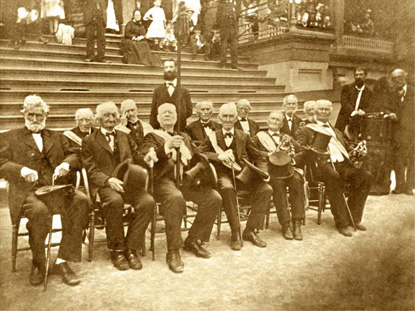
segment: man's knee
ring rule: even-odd
[[[112,193],[103,203],[103,205],[107,206],[112,209],[117,209],[122,210],[124,206],[124,201],[120,194],[116,193]]]

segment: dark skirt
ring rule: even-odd
[[[123,62],[129,64],[142,64],[146,66],[153,67],[161,67],[162,63],[161,58],[157,55],[152,53],[149,46],[148,42],[145,40],[139,41],[135,41],[128,39],[123,39],[122,44]]]

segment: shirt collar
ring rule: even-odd
[[[329,122],[322,122],[318,120],[316,120],[316,122],[317,124],[322,126],[325,125],[329,125],[330,126]]]
[[[355,87],[359,92],[364,90],[365,88],[365,84],[362,84],[364,85],[360,88],[358,88],[355,84]]]
[[[406,95],[407,91],[407,84],[405,84],[403,88],[404,92],[404,97]]]
[[[107,133],[115,133],[115,128],[113,131],[109,131],[105,129],[102,127],[100,129],[102,134],[105,136]]]
[[[286,112],[285,114],[285,118],[288,120],[292,120],[291,121],[293,120],[293,116],[289,116]]]
[[[166,87],[170,86],[167,84],[172,82],[175,88],[177,87],[177,78],[176,78],[172,81],[165,81],[166,85]]]
[[[269,130],[268,129],[268,133],[272,136],[274,134],[278,134],[279,136],[280,132],[281,131],[276,131],[276,132]]]

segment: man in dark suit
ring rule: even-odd
[[[182,131],[186,126],[186,119],[192,115],[193,111],[192,103],[189,90],[181,86],[177,88],[177,75],[175,60],[171,59],[164,62],[164,76],[165,82],[157,87],[154,91],[153,96],[150,115],[150,124],[154,129],[158,129],[160,126],[157,119],[158,107],[165,103],[170,103],[174,104],[179,112],[179,121],[176,125],[176,130]],[[178,92],[181,92],[181,99],[180,103],[177,102]]]
[[[238,118],[234,126],[236,129],[241,130],[248,134],[252,137],[259,131],[259,125],[253,120],[249,118],[248,117],[251,107],[250,103],[248,99],[240,99],[236,104],[236,106],[238,114]]]
[[[129,134],[130,136],[139,147],[146,134],[153,130],[151,125],[143,121],[138,118],[138,110],[135,101],[131,99],[127,99],[122,102],[120,107],[121,113],[121,123],[115,128],[125,132]]]
[[[222,124],[222,128],[211,133],[205,141],[200,147],[200,150],[206,154],[213,163],[217,171],[219,192],[222,197],[223,205],[231,230],[231,248],[234,250],[240,250],[242,246],[240,231],[240,220],[238,216],[237,199],[235,189],[242,190],[247,190],[250,194],[253,200],[249,217],[241,238],[252,243],[256,246],[261,247],[266,247],[266,243],[261,239],[257,232],[263,228],[265,214],[270,202],[272,192],[272,188],[263,180],[258,178],[255,182],[249,184],[245,184],[241,182],[234,185],[233,181],[232,166],[242,169],[245,165],[244,159],[249,160],[250,158],[254,161],[262,156],[256,148],[248,134],[234,128],[234,125],[237,119],[237,111],[234,103],[228,103],[221,106],[219,113],[219,118]]]
[[[208,258],[212,255],[202,246],[203,242],[209,241],[210,236],[217,212],[221,205],[221,198],[218,192],[211,188],[217,185],[202,185],[196,186],[185,183],[178,189],[176,182],[178,177],[176,173],[177,150],[180,150],[181,171],[186,172],[197,159],[194,148],[188,135],[182,132],[174,132],[174,126],[177,120],[176,106],[167,103],[159,106],[157,118],[161,128],[152,132],[145,136],[141,151],[144,155],[154,148],[155,152],[154,161],[154,195],[157,201],[161,203],[161,212],[164,216],[166,226],[167,250],[166,260],[170,270],[176,273],[183,273],[184,265],[180,255],[180,249],[183,245],[181,234],[181,226],[182,218],[186,208],[186,200],[192,201],[198,205],[198,211],[184,244],[184,249],[194,253],[197,257]]]
[[[85,62],[110,62],[105,60],[105,32],[107,16],[106,9],[107,9],[108,1],[106,0],[83,0],[83,18],[84,24],[86,28],[86,55]],[[95,50],[94,43],[96,37],[97,43],[97,54],[95,57]]]
[[[146,192],[144,188],[138,190],[134,193],[125,191],[123,181],[114,176],[114,171],[123,161],[132,160],[135,164],[143,164],[149,158],[139,156],[137,146],[127,134],[114,129],[119,122],[119,116],[118,109],[113,102],[107,102],[97,106],[96,113],[97,120],[100,124],[100,128],[83,140],[81,153],[82,163],[88,174],[92,194],[98,193],[102,204],[103,214],[107,221],[106,230],[108,247],[111,251],[111,259],[115,267],[120,270],[126,270],[130,267],[137,270],[142,268],[142,264],[136,250],[142,249],[145,231],[152,218],[153,210],[155,203],[151,195]],[[123,212],[124,202],[131,203],[134,209],[133,218],[129,224],[127,235],[124,239]]]
[[[75,114],[76,127],[70,130],[64,132],[63,134],[68,141],[71,147],[76,153],[80,157],[82,141],[83,138],[90,134],[95,130],[92,126],[94,122],[94,116],[92,111],[88,108],[81,108],[76,111]]]
[[[212,131],[219,129],[221,125],[215,121],[211,119],[213,111],[213,106],[212,102],[208,101],[203,101],[196,104],[195,108],[199,119],[193,122],[186,126],[185,130],[192,140],[197,146],[201,144]]]
[[[280,130],[281,132],[290,136],[294,138],[299,128],[302,121],[301,118],[296,115],[296,112],[298,108],[298,100],[296,96],[291,94],[284,97],[282,107],[284,111],[284,121],[282,126]]]
[[[219,28],[221,40],[221,48],[220,67],[226,67],[227,57],[227,52],[228,44],[230,44],[231,60],[231,69],[240,69],[238,66],[237,51],[238,29],[238,20],[240,12],[240,0],[220,0],[218,5],[216,17],[216,22]]]
[[[336,226],[340,234],[348,237],[352,236],[349,226],[351,222],[347,211],[346,202],[344,195],[344,184],[345,182],[350,184],[347,203],[350,209],[357,230],[365,231],[366,227],[361,224],[365,204],[372,182],[372,177],[370,173],[362,169],[356,168],[350,160],[347,150],[347,143],[340,130],[331,126],[328,122],[333,109],[331,101],[325,100],[317,100],[316,105],[316,121],[307,125],[300,130],[297,137],[297,142],[304,148],[304,152],[308,153],[308,158],[312,161],[316,168],[313,173],[317,180],[323,181],[325,185],[330,203]],[[316,153],[309,148],[313,145],[314,136],[319,133],[330,136],[328,147],[329,152]]]
[[[414,181],[414,91],[413,86],[408,84],[406,80],[407,74],[403,69],[396,69],[391,73],[391,77],[394,87],[390,95],[392,114],[388,115],[394,118],[396,117],[396,121],[392,125],[392,145],[394,156],[394,168],[396,176],[396,186],[392,193],[397,194],[404,193],[408,195],[413,195]]]
[[[63,282],[69,285],[78,285],[80,280],[68,265],[67,261],[81,261],[82,241],[82,231],[88,224],[89,203],[87,197],[78,191],[63,193],[59,200],[53,199],[45,201],[35,195],[35,191],[43,186],[51,185],[54,178],[58,177],[57,182],[65,184],[71,183],[69,170],[79,168],[79,162],[75,154],[70,151],[69,144],[60,133],[45,128],[49,107],[39,96],[26,96],[23,106],[23,113],[25,120],[25,127],[4,133],[0,145],[0,177],[9,180],[9,206],[12,223],[16,224],[22,215],[28,218],[27,228],[29,232],[29,242],[33,257],[30,278],[30,283],[34,286],[42,284],[45,277],[45,240],[51,227],[53,213],[60,213],[63,226],[62,238],[57,258],[53,270],[61,275]]]
[[[303,173],[300,169],[291,167],[290,169],[274,169],[267,159],[265,162],[256,164],[262,169],[270,173],[270,184],[273,189],[273,199],[279,222],[282,227],[282,233],[285,239],[290,240],[302,240],[302,236],[301,227],[305,214],[304,197],[305,199]],[[289,155],[291,159],[295,159],[295,151],[293,138],[286,134],[281,133],[280,129],[283,123],[284,117],[283,113],[279,111],[274,111],[270,113],[267,121],[268,127],[268,131],[260,131],[252,138],[259,150],[266,152],[267,154],[271,154],[276,151],[282,151]],[[288,206],[286,186],[289,188],[289,196],[290,210]]]
[[[341,108],[337,119],[336,126],[341,132],[347,130],[348,135],[350,135],[349,139],[355,139],[358,131],[359,123],[358,117],[364,115],[370,108],[373,96],[373,92],[364,84],[367,76],[367,70],[362,67],[357,67],[354,72],[354,76],[355,80],[354,83],[343,86],[341,93]]]

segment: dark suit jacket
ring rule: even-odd
[[[186,126],[185,131],[190,137],[192,140],[197,146],[201,144],[206,138],[206,133],[199,119],[193,122]],[[211,127],[214,131],[221,128],[221,124],[215,121],[211,120],[210,121],[211,123]]]
[[[223,36],[223,33],[233,33],[237,32],[238,23],[237,22],[240,15],[241,7],[241,0],[235,0],[233,4],[228,2],[229,1],[219,0],[216,16],[216,22],[221,32],[221,36]]]
[[[352,112],[353,112],[355,108],[356,102],[359,92],[356,88],[354,83],[350,84],[344,86],[341,92],[341,108],[337,120],[336,124],[336,128],[340,129],[340,131],[344,131],[346,125],[350,124],[350,116]],[[360,100],[359,108],[366,112],[370,110],[370,107],[372,103],[373,93],[366,85]]]
[[[120,131],[116,130],[116,139],[118,143],[118,148],[120,156],[120,162],[117,161],[106,138],[102,133],[100,128],[93,133],[82,140],[82,152],[81,150],[82,165],[86,168],[88,175],[92,194],[100,187],[104,187],[106,182],[112,175],[114,170],[119,163],[131,158],[135,164],[143,165],[139,156],[137,146],[129,135]]]
[[[95,10],[95,3],[99,3],[101,10],[99,11],[101,14],[101,18],[104,23],[105,26],[107,22],[107,16],[106,11],[108,3],[108,1],[106,0],[83,0],[82,4],[83,6],[83,17],[84,25],[87,25],[94,20],[96,11]]]
[[[178,88],[176,87],[171,97],[164,82],[154,90],[151,108],[150,117],[150,123],[154,129],[159,129],[160,126],[157,120],[157,110],[159,106],[165,103],[171,103],[178,107],[177,98]],[[193,108],[189,91],[185,88],[181,87],[181,102],[179,107],[180,111],[180,130],[183,131],[186,126],[186,119],[191,116],[193,112]]]
[[[26,167],[38,171],[39,179],[51,186],[52,177],[55,168],[63,162],[69,163],[71,169],[79,168],[80,164],[75,154],[71,151],[68,143],[61,133],[45,129],[43,131],[43,153],[46,157],[50,165],[46,166],[42,166],[42,155],[37,146],[31,132],[26,127],[18,129],[1,134],[0,145],[0,178],[5,178],[9,183],[9,192],[8,194],[9,206],[12,223],[15,223],[19,215],[24,200],[30,191],[34,190],[34,184],[26,182],[21,176],[21,168]],[[66,176],[59,179],[59,183],[70,183],[70,173]]]
[[[250,136],[252,137],[256,135],[256,132],[257,134],[259,130],[259,126],[254,120],[247,118],[249,124],[250,132]],[[242,125],[241,124],[239,120],[239,118],[235,123],[234,125],[235,129],[241,130],[243,131]]]
[[[131,123],[128,122],[126,126],[127,128],[131,130],[130,134],[129,134],[136,144],[139,146],[144,138],[144,131],[143,124],[141,120],[137,120],[138,124],[135,128]]]
[[[285,114],[284,113],[284,118],[282,128],[281,126],[280,132],[287,134],[294,138],[299,128],[302,121],[302,119],[294,114],[294,115],[292,118],[292,123],[291,132],[289,129],[288,121]]]
[[[72,151],[74,151],[80,158],[81,154],[81,146],[77,144],[77,143],[65,136],[64,137],[68,142]],[[70,130],[71,131],[75,134],[82,139],[86,137],[86,136],[90,134],[87,134],[80,131],[79,127],[77,127]],[[92,133],[96,130],[95,128],[91,128],[91,133]]]

